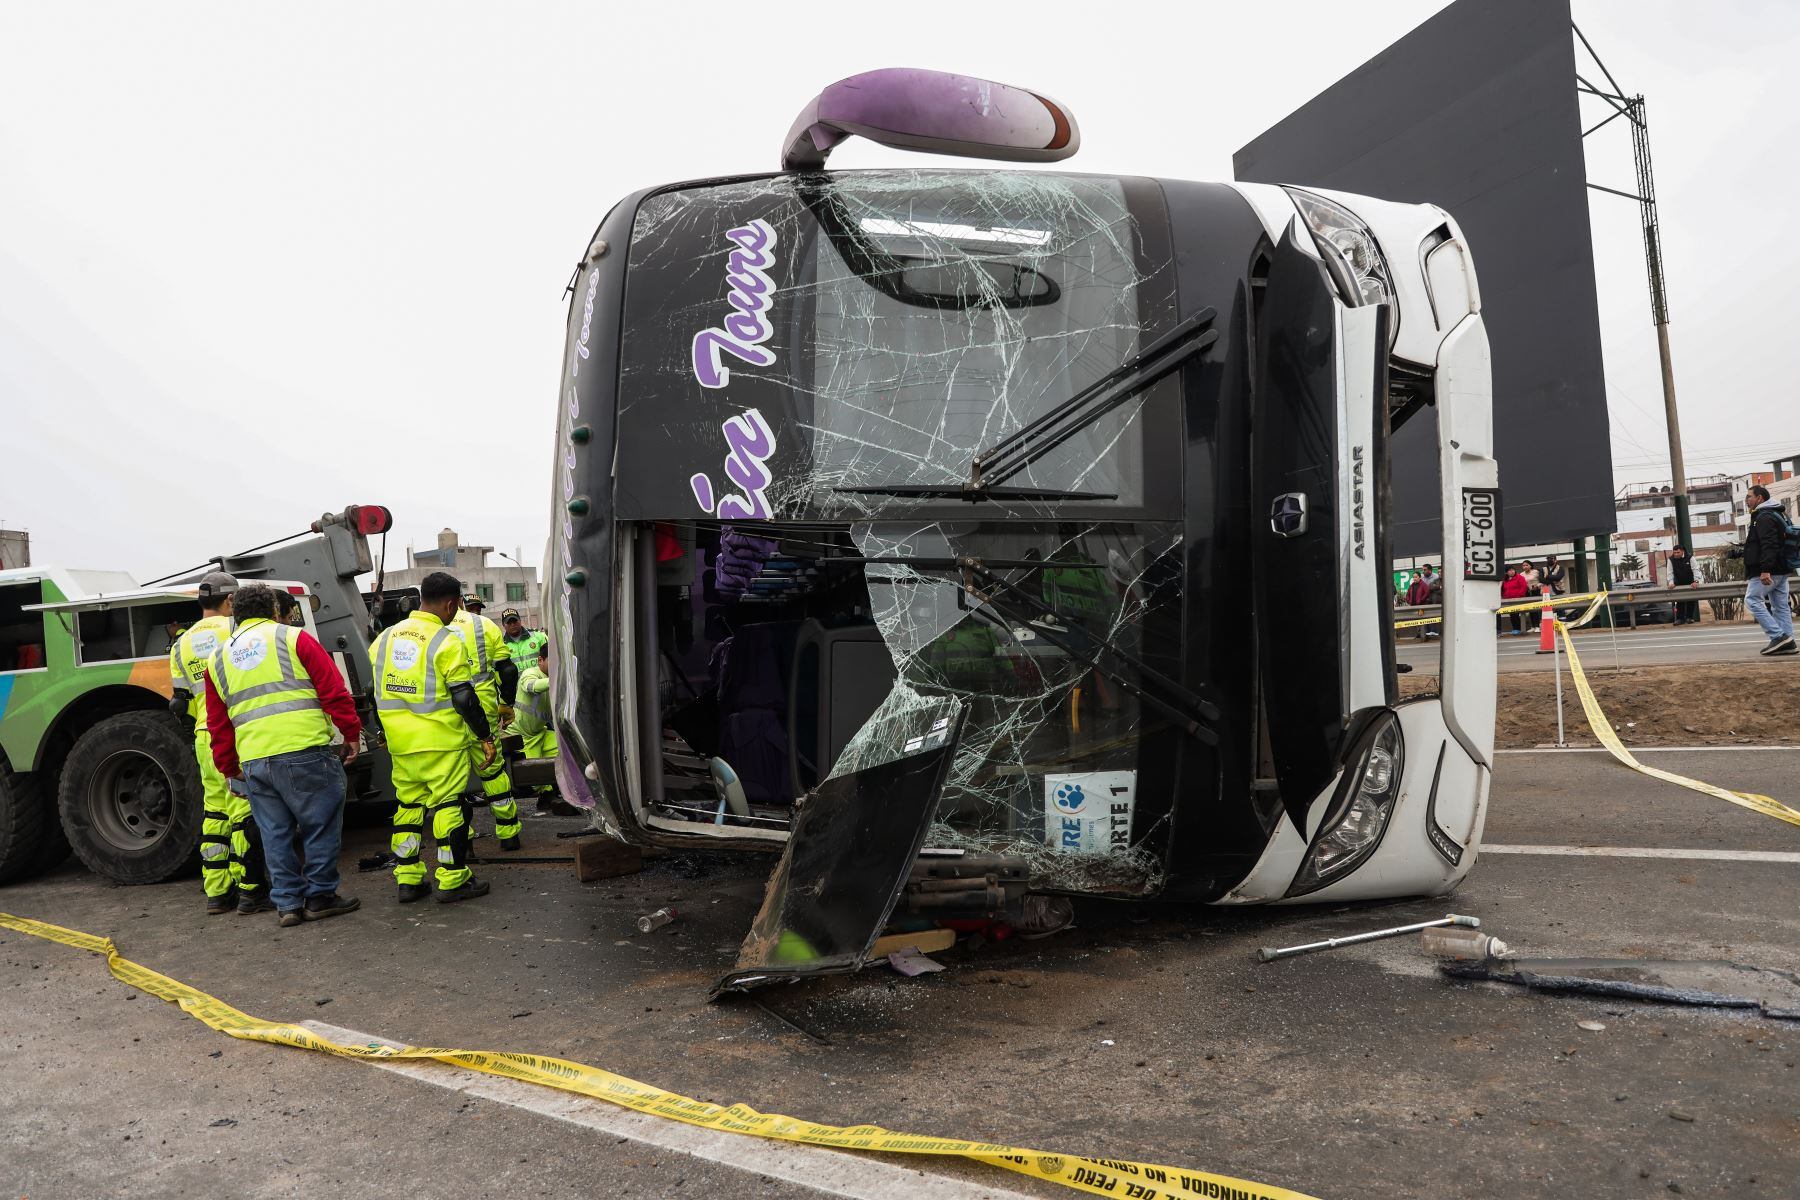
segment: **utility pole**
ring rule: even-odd
[[[1625,116],[1631,127],[1637,190],[1635,194],[1588,183],[1587,187],[1637,201],[1640,207],[1653,321],[1657,333],[1678,541],[1691,561],[1694,553],[1687,486],[1670,346],[1669,321],[1657,208],[1643,95],[1626,97],[1578,27],[1571,26],[1613,90],[1602,91],[1578,74],[1578,91],[1601,98],[1615,110],[1613,114],[1582,133],[1584,138],[1618,117]]]
[[[1633,146],[1654,324],[1657,332],[1678,539],[1690,561],[1693,553],[1689,500],[1680,430],[1670,344],[1669,323],[1659,229],[1643,96],[1639,94],[1629,102]]]

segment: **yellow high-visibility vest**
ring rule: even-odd
[[[302,630],[260,617],[242,622],[214,653],[207,669],[233,724],[238,758],[243,762],[330,743],[334,733],[310,677],[299,660],[298,643]]]
[[[175,692],[187,696],[188,713],[195,723],[195,737],[197,744],[211,744],[206,720],[205,683],[208,662],[231,633],[231,618],[221,614],[205,615],[180,635],[171,648],[169,662],[172,686]]]
[[[430,613],[415,611],[400,623],[382,631],[370,651],[377,712],[392,754],[453,751],[464,752],[473,738],[472,731],[455,710],[450,697],[451,684],[472,682],[474,674],[466,647],[453,626],[447,626]]]
[[[495,721],[500,699],[495,662],[510,658],[501,627],[495,622],[478,614],[458,610],[454,618],[453,628],[465,645],[473,670],[473,680],[484,711],[491,723]]]

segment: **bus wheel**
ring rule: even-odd
[[[45,841],[60,842],[60,829],[54,839],[50,838],[51,827],[55,825],[55,814],[31,777],[18,775],[0,768],[0,884],[27,877],[54,863],[45,860],[53,846],[46,848]]]
[[[60,821],[75,854],[93,871],[120,884],[158,883],[196,869],[202,810],[200,781],[192,743],[172,716],[157,712],[127,712],[99,722],[80,737],[66,759],[59,791]]]

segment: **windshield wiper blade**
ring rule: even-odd
[[[1177,370],[1184,362],[1210,347],[1219,337],[1212,325],[1217,311],[1209,307],[1190,317],[1089,386],[974,457],[965,491],[978,494],[988,493],[1148,387]]]
[[[1055,501],[1088,500],[1113,500],[1118,498],[1116,493],[1097,492],[1027,487],[990,487],[976,491],[960,485],[922,485],[893,484],[855,487],[834,487],[834,493],[850,495],[874,495],[926,499],[953,499],[972,503],[988,500]]]

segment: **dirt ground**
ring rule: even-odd
[[[1800,673],[1791,661],[1676,665],[1614,669],[1600,666],[1593,655],[1583,655],[1585,672],[1602,708],[1627,746],[1778,744],[1800,742]],[[1503,672],[1498,678],[1496,745],[1501,748],[1525,748],[1556,743],[1556,675],[1546,672]],[[1563,675],[1565,737],[1571,745],[1598,745],[1565,668]],[[1438,677],[1414,673],[1400,676],[1402,696],[1437,691]]]

